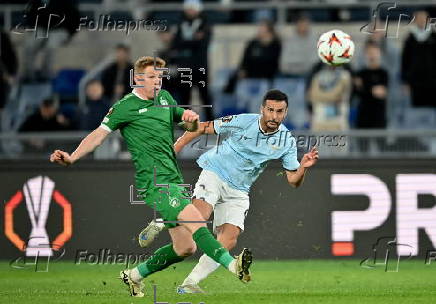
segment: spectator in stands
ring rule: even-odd
[[[365,129],[372,128],[386,128],[386,107],[387,99],[388,77],[388,72],[381,65],[381,51],[378,45],[373,42],[367,42],[365,49],[365,54],[367,65],[364,69],[358,71],[354,79],[355,89],[359,99],[357,118],[357,128],[361,128]]]
[[[315,68],[307,93],[307,98],[311,105],[312,116],[311,123],[311,129],[315,131],[338,131],[348,129],[349,125],[348,121],[349,113],[349,102],[352,84],[351,74],[345,67],[331,67],[320,62]]]
[[[257,34],[255,38],[249,42],[244,51],[238,77],[241,78],[262,78],[271,80],[278,74],[279,68],[279,60],[281,52],[281,42],[275,31],[274,26],[270,21],[264,20],[259,23]]]
[[[436,84],[436,33],[432,32],[432,27],[426,28],[428,15],[427,11],[419,11],[415,13],[415,24],[412,28],[410,33],[404,44],[402,59],[402,69],[401,73],[403,83],[411,95],[412,103],[413,107],[436,107],[436,100],[435,96]]]
[[[110,108],[109,102],[104,98],[103,93],[103,88],[101,83],[97,80],[92,80],[86,84],[86,103],[85,107],[82,112],[81,125],[81,130],[93,130],[97,128],[100,124],[104,117],[108,112]]]
[[[111,104],[120,99],[125,95],[132,91],[130,84],[130,70],[134,68],[130,60],[130,50],[128,46],[122,44],[118,44],[115,48],[115,61],[102,71],[101,79],[104,90],[104,96]]]
[[[176,98],[180,104],[186,104],[191,103],[191,91],[194,86],[198,88],[201,101],[203,105],[212,105],[212,101],[208,89],[208,49],[211,38],[211,29],[205,16],[202,12],[202,4],[200,0],[186,0],[184,3],[184,12],[182,20],[177,25],[175,36],[172,43],[172,50],[177,52],[175,63],[178,68],[188,68],[192,70],[191,73],[188,71],[179,72],[178,81],[178,89],[175,93]],[[209,106],[205,108],[206,116],[205,120],[213,120],[212,110]],[[186,82],[191,81],[191,85]]]
[[[400,63],[400,56],[399,51],[394,42],[393,39],[386,38],[386,33],[382,31],[375,31],[369,35],[365,43],[373,43],[377,44],[380,49],[381,55],[381,66],[386,69],[389,73],[390,79],[398,75]],[[362,69],[366,67],[367,63],[366,61],[367,57],[365,56],[356,57],[358,69]]]
[[[24,39],[23,73],[22,78],[26,81],[45,80],[53,77],[53,60],[56,49],[68,43],[77,31],[80,21],[80,15],[76,6],[76,2],[72,0],[57,1],[53,0],[30,0],[24,15],[24,22],[20,23],[16,30],[24,32],[28,32],[26,39]],[[39,53],[42,57],[42,63],[38,69],[35,58]],[[27,31],[30,29],[36,29],[33,31]]]
[[[69,130],[71,125],[69,120],[63,115],[59,113],[58,108],[58,104],[55,100],[51,99],[44,100],[36,111],[26,119],[19,129],[19,132],[45,132],[62,131]],[[33,137],[23,142],[25,149],[33,152],[36,150],[42,150],[48,147],[46,140],[41,138],[35,138]]]
[[[62,114],[58,113],[58,109],[57,102],[50,98],[44,100],[36,111],[26,119],[19,129],[19,132],[28,132],[51,131],[63,131],[69,129],[69,122]]]
[[[180,79],[178,79],[177,62],[177,57],[178,51],[172,48],[172,44],[174,39],[174,34],[170,29],[165,31],[158,31],[157,35],[161,44],[161,46],[157,52],[157,56],[165,60],[166,62],[166,67],[169,69],[167,74],[165,71],[165,74],[170,76],[164,80],[162,84],[163,88],[171,92],[177,92],[180,86]]]
[[[18,63],[17,56],[14,49],[8,34],[2,30],[0,32],[0,121],[1,119],[2,111],[6,103],[8,98],[11,85],[15,82],[15,77],[17,73],[18,67]]]
[[[404,95],[401,89],[401,81],[400,77],[401,59],[400,51],[396,43],[396,39],[390,39],[386,37],[386,32],[380,31],[375,31],[369,35],[368,35],[365,43],[375,43],[380,48],[381,56],[381,68],[385,69],[388,73],[389,82],[388,85],[388,95],[386,100],[387,107],[386,111],[388,119],[387,124],[395,125],[399,123],[403,115],[403,105]],[[356,68],[359,70],[367,68],[368,63],[367,58],[363,53],[361,56],[356,56]],[[382,24],[382,21],[377,21],[377,24]]]
[[[279,38],[275,31],[274,27],[271,21],[267,20],[263,20],[259,22],[257,34],[255,38],[248,42],[247,46],[245,47],[240,66],[237,70],[230,75],[223,91],[227,94],[233,94],[236,88],[238,80],[246,78],[265,79],[269,80],[271,83],[279,71],[279,60],[281,52],[281,43]]]
[[[378,43],[368,40],[365,46],[366,67],[356,73],[354,79],[355,91],[359,101],[357,108],[357,118],[356,127],[360,129],[384,129],[387,125],[387,117],[386,117],[389,80],[388,72],[381,64],[381,50]],[[372,147],[378,146],[381,151],[387,146],[384,138],[375,138],[375,141],[364,137],[356,139],[360,151],[366,151]]]
[[[159,40],[161,44],[161,46],[158,52],[158,57],[159,57],[165,60],[167,64],[165,65],[167,66],[171,65],[176,59],[177,54],[177,50],[171,49],[174,38],[174,34],[171,30],[167,30],[165,31],[158,31],[157,34]],[[169,68],[177,69],[177,66],[170,66]],[[177,71],[174,72],[177,73]]]
[[[316,49],[317,38],[311,30],[311,21],[309,17],[305,15],[301,15],[297,20],[295,26],[295,31],[284,43],[282,54],[280,58],[280,68],[281,72],[284,76],[305,77],[308,75],[314,65],[318,60]]]

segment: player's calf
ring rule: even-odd
[[[191,233],[183,226],[177,226],[177,227],[169,229],[169,231],[173,244],[174,252],[180,257],[184,258],[189,256],[195,253],[197,249],[197,244],[193,241]]]
[[[218,231],[217,239],[224,247],[230,251],[232,249],[236,246],[238,237],[239,237],[241,229],[239,227],[229,223],[226,223],[222,225],[217,227],[217,233]]]

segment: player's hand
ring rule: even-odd
[[[304,154],[304,155],[301,161],[301,165],[306,168],[308,168],[312,166],[316,163],[319,158],[319,156],[318,151],[316,146],[314,146],[308,153]]]
[[[182,121],[191,123],[195,121],[199,121],[199,115],[195,112],[191,110],[185,110],[183,113],[182,117]]]
[[[68,166],[74,163],[74,161],[70,155],[69,153],[60,150],[56,150],[51,154],[50,159],[51,162],[55,162],[64,166]]]

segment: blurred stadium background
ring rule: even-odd
[[[0,236],[0,259],[4,259],[1,270],[7,276],[11,270],[6,265],[20,256],[34,257],[35,251],[29,250],[28,238],[37,225],[31,219],[26,189],[33,189],[38,197],[48,196],[45,227],[51,247],[46,255],[74,260],[80,248],[95,253],[104,248],[116,253],[141,252],[134,240],[136,233],[154,214],[138,202],[133,184],[133,170],[126,147],[117,131],[89,157],[68,170],[49,163],[49,154],[56,148],[71,152],[88,132],[98,126],[113,102],[129,90],[129,69],[138,56],[157,54],[168,61],[170,79],[163,84],[177,99],[180,104],[189,105],[201,114],[202,120],[246,112],[257,112],[263,95],[268,88],[279,88],[290,96],[289,113],[285,123],[296,135],[300,156],[317,142],[322,159],[306,178],[305,185],[297,190],[290,189],[283,178],[279,163],[272,163],[255,184],[251,193],[252,202],[245,233],[241,236],[238,247],[252,247],[256,258],[270,260],[301,259],[352,259],[343,267],[356,267],[367,257],[368,268],[378,264],[395,268],[397,256],[410,256],[423,263],[432,257],[436,240],[436,33],[436,5],[434,1],[398,1],[381,5],[379,1],[350,0],[336,1],[237,1],[233,0],[187,1],[108,0],[4,1],[0,2],[1,49],[0,112],[0,197],[4,201],[1,221],[5,231]],[[349,33],[357,46],[351,65],[333,69],[321,65],[316,53],[317,40],[321,33],[337,28]],[[182,170],[187,183],[194,184],[200,171],[195,163],[196,157],[216,143],[216,138],[204,138],[180,154]],[[150,28],[132,30],[127,36],[125,22],[137,20],[155,21]],[[318,288],[307,279],[307,283],[293,282],[298,286],[309,286],[308,293]],[[278,303],[277,299],[266,296],[267,303]],[[156,246],[169,240],[163,235]],[[33,273],[31,283],[39,279]],[[98,30],[93,29],[99,21],[101,26]],[[379,273],[378,282],[385,280]],[[192,81],[192,92],[187,82]]]

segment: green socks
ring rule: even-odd
[[[164,269],[175,263],[181,262],[184,258],[177,255],[173,248],[172,242],[160,248],[150,257],[146,261],[142,263],[137,266],[139,272],[142,277],[146,277],[151,274]]]
[[[234,259],[229,253],[227,249],[222,246],[214,237],[210,231],[205,227],[200,227],[193,235],[193,239],[196,243],[199,248],[207,255],[215,261],[223,266],[228,269],[230,264]]]
[[[226,268],[229,269],[229,265],[235,260],[229,253],[227,249],[223,247],[214,237],[210,231],[206,227],[202,227],[193,234],[193,239],[201,250],[212,259]],[[184,258],[177,255],[173,248],[173,244],[171,243],[160,248],[150,257],[144,262],[138,265],[137,268],[139,275],[143,278],[148,276],[153,273],[164,269],[175,263],[181,262]]]

